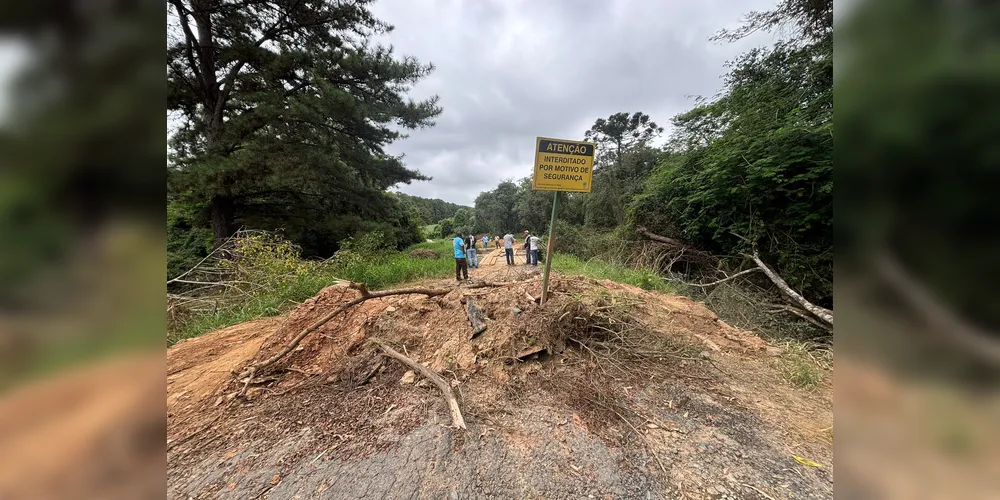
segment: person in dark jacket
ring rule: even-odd
[[[524,232],[524,242],[523,246],[526,260],[526,265],[531,265],[530,242],[530,233],[527,229]]]
[[[478,264],[477,247],[478,240],[475,235],[470,233],[466,241],[466,250],[468,257],[468,261],[469,267],[474,268],[478,268]]]

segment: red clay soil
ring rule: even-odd
[[[437,279],[418,286],[449,290],[442,296],[402,295],[368,300],[346,311],[309,335],[286,358],[256,374],[244,397],[235,397],[246,384],[237,376],[248,367],[272,356],[308,325],[360,294],[343,284],[329,287],[284,316],[249,322],[179,343],[168,350],[168,410],[169,484],[171,496],[197,497],[332,498],[540,497],[573,497],[597,492],[609,497],[692,498],[832,498],[832,444],[825,429],[833,425],[830,383],[808,391],[790,386],[775,369],[776,350],[754,334],[729,326],[701,304],[684,297],[649,292],[619,283],[553,274],[550,300],[542,306],[531,300],[540,296],[540,273],[525,265],[505,266],[502,250],[486,255],[468,283]],[[370,339],[379,339],[451,381],[470,430],[453,430],[439,391],[396,361],[380,355]],[[487,331],[473,338],[463,302],[471,297],[486,315]],[[392,485],[381,490],[370,487],[383,473],[393,475]],[[434,467],[410,460],[415,453],[433,458]],[[793,454],[820,463],[822,467],[806,466],[792,459]],[[576,451],[571,453],[549,446],[560,442]],[[493,484],[479,479],[484,473],[500,478]]]

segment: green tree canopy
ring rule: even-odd
[[[427,127],[440,112],[435,98],[417,102],[404,97],[409,88],[433,69],[410,57],[396,58],[391,48],[371,44],[371,37],[391,31],[392,27],[374,18],[368,9],[369,0],[345,2],[285,0],[236,1],[226,0],[168,0],[170,26],[167,51],[168,109],[182,121],[171,140],[173,153],[168,170],[168,189],[177,201],[200,209],[202,223],[211,227],[216,241],[229,235],[241,225],[266,228],[283,227],[296,237],[327,249],[353,232],[384,223],[397,229],[409,219],[396,208],[398,201],[384,194],[387,187],[427,178],[405,167],[400,158],[388,155],[383,147],[402,136],[400,130]]]
[[[664,129],[651,120],[647,114],[640,112],[630,114],[626,112],[618,112],[606,118],[598,118],[590,129],[585,132],[584,136],[585,140],[594,142],[597,146],[602,165],[609,163],[621,165],[625,154],[634,148],[644,146],[662,133]]]
[[[519,219],[517,209],[519,197],[519,187],[511,180],[504,180],[493,190],[480,193],[475,200],[475,210],[478,224],[482,230],[493,234],[502,235],[509,231],[512,232],[517,230]]]
[[[783,41],[768,49],[754,49],[734,61],[721,96],[673,119],[676,131],[670,143],[671,154],[664,157],[642,194],[633,203],[633,221],[648,226],[656,232],[680,238],[699,247],[726,254],[750,250],[750,245],[756,245],[765,259],[771,261],[792,286],[826,305],[832,304],[833,102],[832,25],[825,36]]]
[[[647,114],[640,112],[631,113],[619,112],[605,118],[599,118],[584,135],[585,139],[596,143],[598,156],[594,174],[592,191],[584,206],[584,219],[588,226],[607,228],[619,226],[626,221],[628,203],[634,195],[638,193],[656,162],[658,151],[648,146],[649,142],[659,136],[663,131]]]

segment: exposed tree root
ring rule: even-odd
[[[380,347],[386,355],[396,359],[411,368],[415,370],[435,384],[442,392],[449,407],[453,425],[457,428],[462,429],[466,429],[466,425],[457,401],[449,384],[440,375],[421,364],[387,346],[385,343],[377,339],[370,340]]]

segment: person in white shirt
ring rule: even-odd
[[[514,265],[514,248],[513,250],[514,237],[511,233],[506,233],[503,238],[506,260],[507,265]]]
[[[538,252],[539,244],[541,240],[537,235],[532,234],[528,239],[529,244],[529,248],[531,260],[531,264],[533,267],[537,267],[538,261]]]

